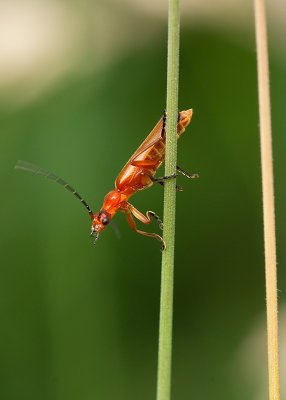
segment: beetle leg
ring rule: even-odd
[[[176,168],[177,173],[172,174],[168,176],[165,176],[156,178],[152,178],[153,182],[159,183],[160,185],[164,186],[165,181],[169,179],[173,179],[177,177],[178,173],[179,173],[185,176],[190,179],[194,179],[199,177],[199,174],[194,173],[192,174],[182,169],[178,166]],[[179,191],[183,191],[183,188],[180,186],[176,185],[176,189]]]
[[[132,204],[128,203],[128,207],[131,212],[135,217],[136,218],[142,222],[142,223],[147,224],[151,223],[153,217],[157,222],[161,230],[163,230],[163,223],[159,217],[156,213],[152,211],[148,211],[146,212],[146,216],[134,207]]]
[[[163,223],[159,216],[152,211],[147,211],[146,214],[149,218],[151,222],[151,217],[155,218],[158,224],[160,229],[163,230]]]
[[[156,214],[151,211],[147,211],[146,216],[143,214],[133,206],[131,204],[127,203],[127,207],[124,207],[123,211],[125,212],[127,221],[131,229],[138,233],[139,234],[146,236],[153,237],[159,241],[161,242],[162,248],[162,252],[165,248],[165,243],[162,237],[159,235],[155,233],[151,233],[139,230],[137,227],[134,219],[133,216],[135,217],[143,223],[148,224],[151,222],[152,217],[154,217],[157,221],[162,230],[163,224],[162,222]]]
[[[172,174],[168,176],[165,176],[156,178],[152,178],[153,182],[159,183],[160,185],[164,186],[165,181],[169,179],[173,179],[177,177],[178,173],[179,173],[185,176],[190,179],[194,179],[199,177],[199,174],[194,173],[192,174],[182,169],[178,166],[176,168],[177,173]],[[180,186],[176,185],[176,189],[179,191],[183,191],[183,188]]]
[[[191,174],[186,171],[182,169],[178,166],[176,168],[177,172],[185,176],[190,179],[198,178],[199,176],[199,174],[195,173]]]
[[[182,192],[184,190],[182,186],[176,185],[176,190],[180,192]],[[157,182],[156,180],[156,183],[161,184],[159,185],[164,186],[165,182],[163,181],[159,181]]]
[[[160,183],[164,183],[164,181],[169,179],[173,179],[177,177],[177,173],[173,173],[173,174],[165,176],[154,178],[152,178],[153,182],[156,182],[162,184]]]
[[[158,183],[163,186],[164,186],[165,181],[169,179],[173,179],[177,177],[177,173],[174,173],[174,174],[167,176],[160,177],[156,178],[152,178],[153,182]],[[183,188],[180,186],[176,185],[177,192],[178,191],[183,191]]]

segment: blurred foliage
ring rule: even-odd
[[[160,117],[165,107],[166,57],[166,33],[163,26],[161,33],[139,50],[124,54],[99,73],[66,78],[45,96],[21,108],[7,110],[3,105],[1,115],[1,284],[1,367],[0,398],[4,400],[149,399],[155,396],[161,254],[157,241],[134,234],[126,224],[123,214],[115,218],[121,233],[119,240],[109,227],[94,247],[89,236],[90,224],[86,212],[73,197],[52,182],[13,170],[16,159],[23,159],[34,162],[59,174],[80,192],[96,212],[100,207],[104,195],[113,188],[114,179],[130,156]],[[243,352],[245,341],[256,331],[265,330],[263,246],[255,50],[253,44],[239,42],[229,34],[212,30],[191,30],[185,27],[182,32],[180,75],[180,109],[194,107],[193,121],[179,143],[178,164],[183,168],[200,174],[200,179],[192,182],[179,178],[179,184],[184,186],[184,193],[178,193],[177,206],[173,375],[173,399],[239,399],[267,398],[266,344],[264,340],[247,352]],[[286,196],[284,181],[285,137],[285,67],[274,54],[271,59],[272,99],[277,200],[278,261],[285,266]],[[162,214],[163,189],[159,186],[135,196],[131,202],[143,212],[150,209]],[[280,290],[285,287],[285,269],[279,268]],[[281,308],[286,303],[283,290],[280,295]],[[158,230],[156,224],[146,229]]]

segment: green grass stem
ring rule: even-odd
[[[167,180],[164,186],[164,228],[163,237],[166,244],[166,248],[163,252],[162,256],[161,289],[160,309],[159,340],[158,363],[157,389],[157,400],[169,400],[171,389],[171,370],[172,346],[173,295],[174,265],[175,229],[176,188],[175,179]],[[178,109],[178,91],[179,69],[179,39],[180,19],[179,0],[169,0],[168,23],[168,45],[167,68],[167,101],[166,112],[167,110],[165,175],[170,175],[176,172],[177,150],[177,138],[176,134]]]

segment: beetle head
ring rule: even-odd
[[[104,210],[101,210],[98,214],[94,214],[92,221],[91,233],[91,237],[92,235],[94,239],[94,244],[97,240],[99,235],[104,228],[110,223],[111,219],[111,215]]]

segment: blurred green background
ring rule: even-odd
[[[1,71],[0,81],[1,133],[1,234],[1,322],[0,339],[1,353],[0,400],[31,400],[150,399],[155,398],[161,253],[157,241],[134,234],[128,227],[122,214],[115,217],[121,237],[117,238],[111,228],[105,230],[94,248],[90,236],[90,221],[82,206],[64,190],[50,181],[14,170],[15,161],[22,159],[36,163],[60,175],[78,190],[95,211],[99,209],[117,174],[160,117],[165,107],[166,65],[167,3],[122,1],[53,2],[25,0],[1,3],[0,31]],[[177,182],[185,188],[177,197],[176,254],[173,365],[173,399],[267,399],[266,337],[262,218],[255,47],[252,8],[249,4],[227,6],[226,2],[212,3],[208,12],[195,1],[194,6],[182,4],[182,16],[179,109],[194,108],[194,119],[178,145],[178,164],[189,171],[200,173],[200,179],[190,182],[180,177]],[[282,377],[285,372],[286,336],[285,271],[286,254],[285,249],[286,232],[285,145],[286,64],[280,35],[279,12],[272,6],[270,14],[270,58],[275,170]],[[143,212],[150,209],[162,215],[163,190],[159,185],[135,196],[131,202]],[[286,395],[285,382],[282,378],[282,394]],[[158,230],[156,224],[146,229]]]

